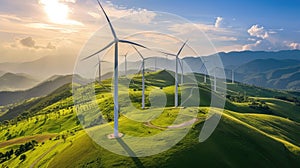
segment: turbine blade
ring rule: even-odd
[[[114,44],[114,41],[110,43],[102,49],[89,56],[82,59],[80,60],[82,61],[90,58],[101,52],[105,50]]]
[[[187,41],[186,40],[180,49],[177,54],[177,56],[179,56],[187,42],[188,42],[188,39]]]
[[[114,39],[117,39],[116,33],[111,23],[111,22],[106,13],[99,0],[97,0],[98,3],[103,12],[110,27],[112,33],[114,37]]]
[[[167,56],[172,56],[176,57],[177,55],[166,52],[162,51],[158,51],[161,53]]]
[[[130,44],[133,45],[138,46],[142,48],[149,49],[143,45],[133,42],[126,40],[119,40],[119,42],[124,43]]]
[[[136,47],[132,45],[132,46],[143,60],[144,60],[144,58],[140,52],[138,51]]]

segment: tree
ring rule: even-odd
[[[26,160],[26,155],[24,154],[23,153],[20,157],[20,159],[22,162]]]
[[[65,144],[66,141],[66,137],[67,139],[66,135],[63,134],[61,137],[63,140]]]

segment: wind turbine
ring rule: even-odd
[[[164,52],[161,53],[165,53],[164,54],[176,57],[176,61],[174,62],[176,62],[175,73],[175,104],[174,102],[176,108],[178,105],[178,62],[179,56],[187,42],[188,41],[185,41],[179,50],[177,54],[173,54]]]
[[[234,84],[234,69],[232,69],[231,76],[231,83]]]
[[[204,83],[207,83],[207,75],[206,77],[207,70],[205,66],[205,62],[206,62],[208,61],[204,59],[204,60],[201,67],[200,68],[200,72],[201,72],[203,68],[204,72],[203,70],[204,79]]]
[[[128,51],[125,55],[121,55],[119,56],[124,56],[125,58],[125,77],[127,77],[127,59]]]
[[[217,91],[216,82],[217,84],[216,77],[216,72],[217,66],[214,70],[214,89],[215,93]]]
[[[216,71],[218,69],[223,69],[219,67],[215,67],[214,70],[214,90],[216,93],[217,89],[217,85],[216,87],[217,82]]]
[[[138,51],[136,47],[133,46],[133,47],[141,58],[142,58],[142,67],[141,65],[142,69],[142,109],[146,108],[145,107],[145,60],[149,59],[147,58],[146,58]]]
[[[155,62],[154,63],[154,70],[156,73],[157,67],[157,57],[154,57],[155,61],[154,59]]]
[[[184,80],[182,79],[184,78],[183,73],[184,69],[183,71],[183,63],[181,59],[179,59],[179,64],[181,68],[181,85],[182,85]]]
[[[98,55],[98,63],[97,62],[96,67],[98,64],[98,69],[100,69],[98,71],[99,75],[98,79],[99,77],[99,85],[101,83],[102,79],[101,80],[102,76],[101,72],[102,72],[101,68],[101,64],[102,62],[105,63],[106,62],[107,64],[107,61],[100,60],[100,59]]]
[[[112,33],[114,40],[111,42],[106,46],[100,50],[89,56],[81,60],[85,60],[88,59],[98,54],[107,49],[113,45],[114,45],[115,50],[114,53],[114,130],[113,137],[116,138],[121,137],[119,136],[118,127],[118,117],[119,113],[118,94],[118,50],[118,44],[121,43],[125,43],[141,47],[142,48],[148,48],[140,44],[126,40],[122,40],[118,38],[116,33],[112,25],[110,20],[100,2],[97,0],[98,3],[108,23]]]

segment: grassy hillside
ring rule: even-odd
[[[100,146],[86,134],[76,116],[77,109],[73,107],[73,100],[70,85],[65,85],[47,96],[30,100],[11,108],[4,116],[13,116],[14,120],[6,121],[2,120],[0,135],[0,154],[12,150],[17,150],[21,145],[33,140],[38,142],[34,149],[24,152],[26,159],[22,162],[19,156],[12,155],[10,159],[1,163],[3,166],[16,167],[142,167],[197,167],[201,166],[208,167],[297,167],[300,163],[300,131],[300,107],[293,102],[277,99],[276,96],[299,96],[297,92],[292,93],[261,88],[240,84],[228,84],[228,94],[224,111],[220,122],[213,134],[207,141],[199,144],[199,134],[210,109],[219,113],[220,109],[214,108],[209,108],[211,96],[210,85],[199,82],[200,89],[198,94],[194,93],[193,95],[200,95],[200,107],[173,108],[174,86],[173,87],[174,78],[166,71],[147,73],[146,78],[147,89],[146,94],[146,106],[150,106],[151,102],[166,94],[166,104],[157,104],[149,109],[141,110],[141,75],[135,75],[131,82],[124,78],[120,78],[120,103],[121,113],[119,121],[120,131],[126,135],[120,140],[111,140],[111,143],[121,144],[126,152],[132,153],[132,149],[142,152],[150,148],[154,151],[168,142],[175,131],[185,131],[190,126],[182,124],[196,119],[195,122],[186,136],[171,148],[161,153],[145,157],[126,157],[115,154]],[[102,111],[104,118],[112,120],[113,112],[111,89],[111,79],[106,79],[101,85],[90,83],[95,86],[96,102]],[[85,122],[92,121],[92,125],[83,125],[89,131],[95,131],[99,138],[107,138],[105,131],[113,122],[103,123],[101,119],[95,117],[100,114],[90,109],[88,115],[85,115]],[[130,136],[143,137],[155,136],[160,135],[159,139],[153,139],[132,145]],[[124,86],[128,81],[130,85],[129,100],[126,96],[128,89]],[[180,86],[180,90],[190,89],[191,85],[185,84]],[[82,102],[81,108],[88,108],[89,102]],[[196,74],[197,80],[202,81],[203,76]],[[217,95],[218,99],[226,99],[221,95]],[[196,97],[191,96],[190,100],[197,101]],[[84,86],[76,89],[84,91]],[[131,101],[133,106],[128,106]],[[178,127],[168,127],[174,125]],[[169,132],[165,130],[171,128]]]

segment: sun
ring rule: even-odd
[[[38,2],[44,6],[44,10],[46,13],[51,22],[59,24],[66,24],[68,21],[68,15],[70,11],[69,6],[61,2],[58,1],[60,0],[41,0]]]

